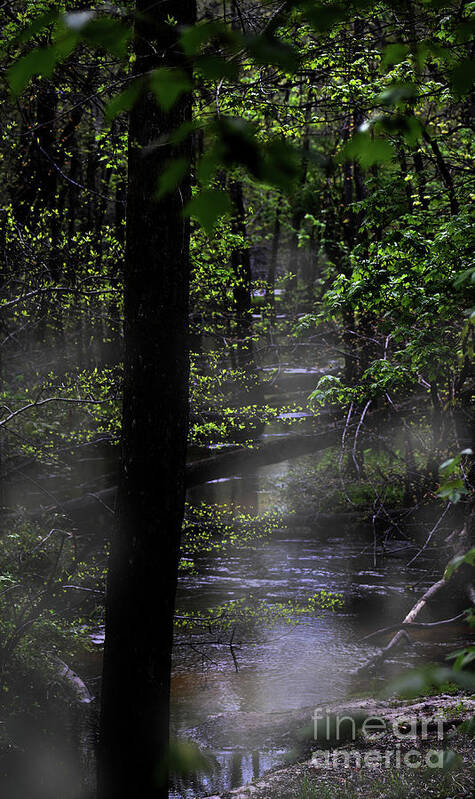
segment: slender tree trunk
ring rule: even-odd
[[[232,223],[233,231],[241,236],[244,246],[234,248],[231,255],[231,260],[235,277],[235,286],[233,291],[237,325],[238,341],[238,359],[239,365],[245,368],[252,359],[252,279],[249,249],[246,245],[247,235],[246,231],[244,202],[242,184],[239,180],[232,180],[230,184],[230,193],[233,205],[233,218]]]
[[[426,188],[426,180],[424,172],[424,166],[421,154],[419,150],[415,149],[413,153],[413,160],[417,178],[417,185],[420,205],[424,211],[428,210],[429,205],[425,194]]]
[[[188,328],[189,230],[181,211],[191,191],[186,177],[175,192],[161,201],[155,200],[158,175],[170,158],[189,155],[190,144],[153,146],[162,136],[191,118],[191,99],[184,95],[168,114],[161,110],[148,92],[141,97],[130,113],[126,228],[125,291],[125,376],[123,405],[122,468],[119,492],[119,525],[112,541],[106,604],[106,624],[98,771],[98,799],[166,799],[168,795],[167,755],[168,751],[170,678],[174,605],[185,494],[185,464],[188,418]],[[167,0],[158,4],[138,0],[135,44],[137,73],[142,73],[159,66],[185,66],[176,41],[181,27],[195,21],[195,0]],[[168,17],[177,24],[167,24]]]
[[[272,322],[275,321],[275,279],[279,246],[280,242],[280,230],[281,226],[280,221],[280,205],[277,205],[275,213],[273,234],[270,258],[267,276],[265,296],[266,303],[270,304],[270,313]],[[280,202],[280,196],[277,201]]]
[[[256,403],[262,400],[262,393],[254,355],[252,319],[252,275],[249,249],[246,245],[247,235],[245,220],[245,211],[242,185],[240,181],[235,180],[230,183],[229,189],[234,209],[234,217],[232,223],[234,232],[241,234],[244,246],[233,249],[231,257],[235,279],[235,286],[233,291],[237,336],[237,365],[244,373],[242,403]]]
[[[404,190],[409,213],[413,212],[412,190],[409,179],[408,181],[408,169],[406,156],[403,144],[400,140],[397,145],[397,151],[401,174],[404,184]]]
[[[427,131],[423,131],[423,136],[424,140],[429,146],[434,154],[438,170],[443,181],[447,189],[450,205],[451,215],[456,215],[459,211],[459,206],[451,173],[443,157],[439,147],[437,141],[430,136]]]
[[[293,230],[290,242],[288,267],[289,272],[293,274],[293,278],[287,282],[287,294],[297,289],[301,268],[302,254],[299,248],[299,234],[306,211],[302,196],[304,192],[307,180],[309,160],[308,155],[310,147],[310,122],[313,105],[311,95],[307,100],[305,115],[305,127],[302,145],[302,159],[299,178],[295,193],[296,203],[292,215],[291,225]]]

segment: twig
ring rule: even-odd
[[[102,596],[104,596],[105,592],[103,590],[93,589],[81,586],[73,585],[63,585],[62,587],[61,585],[61,590],[68,589],[73,589],[96,594]]]
[[[6,417],[0,421],[0,427],[3,426],[20,414],[34,407],[39,407],[52,402],[61,402],[79,404],[102,404],[107,402],[111,402],[113,398],[109,398],[100,400],[88,399],[80,399],[57,397],[51,397],[41,400],[36,400],[12,412]]]
[[[447,505],[442,514],[430,532],[424,544],[414,556],[406,565],[410,566],[425,550],[429,544],[433,536],[439,527],[445,516],[450,508],[452,504],[449,500]]]
[[[384,634],[401,629],[416,629],[433,628],[446,625],[462,619],[465,615],[465,611],[455,616],[456,617],[435,622],[403,622],[385,627],[371,633],[363,637],[361,640],[366,641]]]
[[[352,458],[358,473],[358,476],[360,476],[360,468],[356,456],[356,451],[357,443],[359,432],[363,422],[368,409],[370,406],[372,401],[368,400],[362,413],[356,430],[354,440],[352,452]]]

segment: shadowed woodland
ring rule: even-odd
[[[0,795],[6,799],[178,799],[258,796],[270,799],[335,799],[473,795],[474,535],[474,306],[473,161],[474,3],[437,0],[318,2],[311,0],[173,0],[85,4],[1,1],[0,257]],[[412,695],[423,718],[427,696],[445,718],[442,773],[354,771],[351,777],[309,770],[311,709],[358,701],[385,718]]]

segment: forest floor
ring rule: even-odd
[[[372,700],[357,701],[327,708],[328,718],[347,717],[358,719],[356,736],[350,735],[347,741],[321,741],[319,750],[315,739],[304,757],[294,764],[268,772],[252,783],[208,799],[404,799],[409,795],[423,799],[472,799],[475,791],[475,740],[473,728],[475,697],[439,695],[415,700],[411,702],[395,700],[383,703]],[[363,734],[363,721],[378,718],[380,732],[377,739]],[[347,722],[342,721],[340,729],[343,733]]]

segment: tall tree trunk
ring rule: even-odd
[[[305,114],[305,125],[302,146],[302,159],[298,181],[294,195],[295,203],[291,221],[292,233],[289,249],[288,271],[293,275],[292,279],[287,281],[287,295],[297,289],[301,268],[302,258],[302,254],[299,248],[299,234],[306,211],[304,198],[302,199],[307,181],[309,161],[308,155],[310,147],[310,126],[311,114],[313,107],[311,94],[307,99]],[[298,298],[297,299],[297,309],[298,307]]]
[[[253,341],[252,316],[252,275],[249,249],[246,245],[247,237],[243,191],[241,182],[237,180],[231,180],[229,189],[233,205],[234,213],[232,223],[233,230],[241,236],[244,246],[233,249],[231,259],[235,280],[235,285],[233,291],[237,338],[237,365],[243,372],[242,392],[241,401],[246,404],[258,403],[263,399],[261,386],[255,360]]]
[[[425,194],[426,188],[426,178],[424,172],[424,166],[422,157],[420,151],[416,148],[413,152],[413,160],[417,178],[417,186],[420,206],[424,211],[428,210],[429,206],[428,200]]]
[[[454,184],[451,173],[443,157],[439,147],[437,141],[430,136],[427,131],[423,130],[423,136],[424,140],[429,146],[434,154],[438,170],[443,181],[447,189],[450,205],[451,215],[455,215],[459,213],[459,206],[456,195]]]
[[[189,155],[190,144],[152,146],[165,134],[191,118],[191,99],[184,95],[168,113],[163,112],[149,93],[145,93],[131,110],[129,127],[128,180],[126,224],[125,295],[125,375],[123,405],[122,465],[119,495],[119,526],[112,540],[106,604],[106,624],[98,771],[98,799],[166,799],[168,795],[167,755],[168,751],[170,678],[174,605],[185,494],[185,463],[188,420],[188,333],[189,229],[181,214],[190,192],[188,176],[172,196],[156,201],[157,178],[170,158]],[[195,0],[167,0],[158,4],[137,0],[135,49],[137,74],[162,66],[185,66],[177,44],[180,27],[195,22]],[[167,24],[171,17],[177,24]]]
[[[235,247],[230,255],[235,279],[235,286],[233,292],[234,303],[236,315],[238,342],[238,362],[241,367],[246,368],[252,360],[253,356],[252,338],[252,279],[249,249],[246,245],[247,235],[246,230],[244,200],[241,180],[231,180],[229,189],[233,205],[233,215],[232,224],[233,232],[241,236],[243,246]]]
[[[406,198],[407,206],[409,213],[413,213],[412,189],[408,177],[408,169],[406,156],[403,143],[404,142],[400,141],[397,144],[397,151],[401,175],[404,182],[404,190]]]

